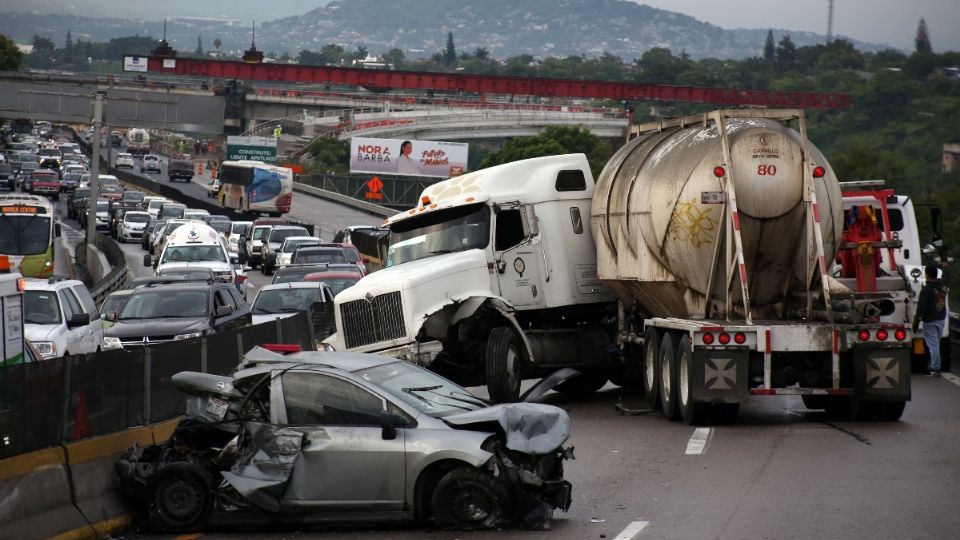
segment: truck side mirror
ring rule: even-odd
[[[152,256],[149,254],[145,254],[143,257],[143,265],[146,267],[151,267],[152,265]]]
[[[54,234],[55,238],[60,238],[62,233],[61,229],[61,225],[57,222],[54,226]]]
[[[937,205],[930,208],[930,212],[932,235],[932,240],[935,241],[943,239],[943,223],[941,211]]]
[[[525,237],[528,238],[538,235],[539,233],[538,219],[534,211],[533,205],[525,205],[522,207],[523,215],[523,232]]]
[[[84,326],[89,324],[91,319],[90,315],[86,313],[77,313],[72,315],[70,319],[67,322],[67,328],[71,329]]]

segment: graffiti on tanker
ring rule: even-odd
[[[670,231],[671,239],[688,242],[696,248],[713,242],[718,221],[712,217],[712,208],[702,208],[694,198],[687,201],[679,202],[672,215]]]

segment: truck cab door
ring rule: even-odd
[[[545,304],[543,285],[543,274],[549,270],[545,268],[545,259],[532,205],[522,205],[506,206],[495,206],[493,241],[494,265],[501,296],[515,306],[526,309],[541,307]]]

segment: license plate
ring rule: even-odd
[[[221,420],[224,418],[229,404],[226,401],[210,396],[206,406],[206,411]]]

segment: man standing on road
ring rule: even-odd
[[[925,283],[921,290],[913,323],[913,332],[917,333],[919,329],[919,323],[923,321],[923,335],[925,344],[929,354],[928,375],[935,377],[939,377],[941,373],[940,350],[940,341],[946,318],[946,304],[947,292],[940,279],[938,279],[939,267],[935,265],[927,265],[925,269]]]

